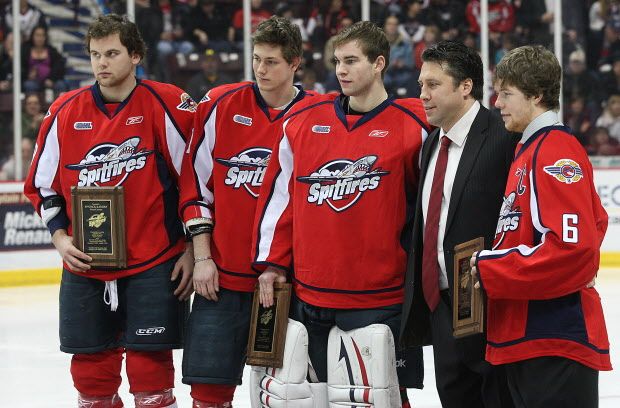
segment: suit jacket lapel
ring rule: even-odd
[[[447,235],[452,222],[467,180],[476,161],[480,150],[484,143],[488,135],[487,129],[488,125],[489,112],[485,107],[481,107],[473,122],[467,137],[466,143],[458,165],[457,171],[452,189],[450,200],[450,205],[448,211],[445,234]]]

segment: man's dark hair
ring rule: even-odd
[[[333,43],[334,49],[347,43],[355,41],[370,62],[374,63],[379,56],[383,56],[385,60],[385,66],[382,71],[382,77],[389,66],[390,46],[384,31],[380,27],[369,21],[359,21],[344,29],[335,36]]]
[[[423,62],[431,62],[439,64],[446,73],[453,78],[455,88],[461,84],[465,79],[471,79],[473,84],[471,94],[475,100],[481,100],[483,96],[483,66],[482,61],[477,51],[467,47],[463,43],[455,41],[440,41],[435,45],[428,48],[423,52],[422,57]]]
[[[147,49],[146,45],[135,23],[128,20],[127,17],[114,14],[98,16],[89,26],[85,39],[86,50],[90,53],[90,43],[91,39],[99,39],[107,37],[114,34],[119,34],[119,38],[122,45],[126,47],[130,56],[136,54],[142,59],[145,57]]]
[[[299,27],[292,23],[287,18],[273,16],[268,19],[260,23],[252,37],[253,45],[262,44],[268,44],[274,46],[280,46],[283,58],[292,65],[294,57],[302,57],[302,40]]]

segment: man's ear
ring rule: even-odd
[[[472,94],[473,86],[473,81],[471,78],[467,78],[461,82],[461,84],[463,96],[471,95]]]
[[[292,59],[291,66],[293,69],[293,71],[297,71],[297,69],[299,69],[301,62],[301,57],[297,56]]]
[[[378,56],[374,63],[374,69],[380,73],[382,72],[385,67],[386,63],[385,57],[381,55],[379,56]]]

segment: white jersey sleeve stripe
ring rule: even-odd
[[[47,197],[59,194],[51,188],[56,177],[60,158],[59,155],[59,145],[57,127],[57,118],[55,118],[46,137],[44,146],[38,161],[34,181],[35,187],[39,190],[42,197]]]
[[[167,113],[165,115],[165,122],[166,140],[169,153],[176,172],[178,177],[180,175],[183,156],[185,149],[186,145],[184,140],[182,136],[172,121]]]
[[[279,220],[290,202],[289,184],[293,173],[293,153],[287,136],[285,133],[278,147],[278,159],[281,170],[276,179],[274,185],[274,190],[271,198],[266,207],[263,219],[260,226],[260,241],[258,245],[258,252],[256,258],[256,262],[262,262],[267,260],[274,237],[276,227]],[[283,127],[286,128],[286,122]]]
[[[211,205],[214,200],[213,192],[206,186],[213,174],[214,163],[212,155],[216,138],[216,129],[217,107],[216,105],[204,126],[204,134],[205,136],[198,147],[194,161],[194,166],[198,183],[200,187],[200,193],[205,203]],[[211,214],[209,209],[201,206],[200,210],[203,217],[211,218]]]
[[[534,175],[534,169],[532,169],[529,174],[531,190],[530,197],[530,205],[532,221],[534,227],[541,235],[541,242],[545,242],[545,235],[550,229],[543,226],[540,219],[538,200],[535,188],[532,188],[535,186]]]

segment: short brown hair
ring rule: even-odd
[[[281,17],[273,16],[268,19],[260,23],[252,37],[253,45],[262,44],[268,44],[281,47],[283,58],[291,65],[294,58],[302,56],[302,40],[300,30],[298,26],[292,23],[288,19]]]
[[[527,98],[542,96],[541,104],[548,109],[554,110],[559,108],[559,99],[562,70],[554,54],[542,46],[538,45],[534,46],[529,45],[516,48],[508,52],[497,65],[493,84],[507,85],[517,87]]]
[[[89,26],[87,32],[85,39],[85,45],[86,49],[90,54],[90,43],[91,39],[99,39],[107,37],[114,34],[119,34],[120,43],[127,48],[129,55],[137,54],[142,60],[145,57],[147,49],[146,45],[135,23],[128,20],[127,17],[114,14],[98,16]]]
[[[389,64],[390,45],[383,30],[373,23],[369,21],[359,21],[344,29],[335,36],[333,43],[334,49],[347,43],[355,41],[362,51],[367,57],[370,62],[374,62],[379,56],[383,56],[385,60],[385,67],[383,68],[382,75],[384,74]]]

